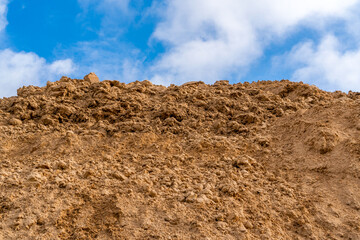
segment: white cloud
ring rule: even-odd
[[[8,1],[6,0],[0,0],[0,32],[5,28],[8,22],[7,21],[6,17],[7,11],[7,7]]]
[[[48,69],[49,73],[54,74],[62,74],[62,73],[66,74],[74,72],[75,68],[76,69],[72,60],[70,59],[67,59],[63,60],[57,60],[52,63],[49,66],[48,64]]]
[[[52,81],[56,80],[63,75],[70,74],[76,70],[72,60],[68,59],[55,61],[51,63],[47,63],[45,59],[40,57],[34,53],[19,52],[15,52],[9,49],[0,50],[0,87],[0,97],[6,97],[16,95],[16,90],[25,85],[41,85],[42,82],[47,81]]]
[[[351,35],[357,43],[360,39],[360,30],[359,32],[360,24],[360,4],[358,4],[353,7],[352,8],[345,17],[346,22],[345,27],[345,31]]]
[[[327,90],[339,90],[346,91],[351,90],[360,91],[360,48],[349,50],[344,50],[339,41],[334,35],[327,35],[317,46],[311,41],[297,45],[287,54],[283,57],[283,61],[293,66],[302,66],[295,70],[291,80],[300,81],[311,83],[315,83],[323,88]]]
[[[168,2],[167,10],[162,14],[163,20],[157,27],[153,35],[153,40],[157,40],[166,44],[167,51],[158,60],[151,69],[153,73],[153,80],[159,82],[173,82],[180,83],[191,80],[201,80],[209,82],[235,74],[239,78],[245,73],[250,65],[261,56],[264,48],[275,38],[283,38],[291,30],[300,25],[318,28],[326,23],[329,19],[338,18],[345,18],[350,7],[354,5],[359,0],[331,0],[327,1],[301,0],[292,1],[284,0],[267,0],[249,1],[227,0],[220,1],[216,0],[173,0]]]

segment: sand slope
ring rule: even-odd
[[[18,89],[18,97],[0,99],[0,239],[360,239],[360,93],[324,92],[314,86],[286,81],[265,81],[231,85],[226,81],[218,81],[213,86],[199,82],[192,82],[179,86],[166,87],[154,85],[147,81],[126,84],[115,81],[99,82],[94,74],[81,79],[70,79],[65,77],[42,88],[31,86]]]

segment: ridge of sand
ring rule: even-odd
[[[196,82],[166,87],[155,85],[148,81],[125,84],[117,81],[100,81],[92,74],[82,79],[61,78],[58,82],[48,82],[45,87],[24,87],[18,90],[18,96],[0,99],[0,239],[360,239],[360,93],[324,92],[314,86],[285,80],[230,84],[226,81],[219,81],[212,85]]]

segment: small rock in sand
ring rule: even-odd
[[[84,81],[85,80],[93,84],[94,83],[98,83],[99,81],[99,79],[95,73],[92,72],[90,73],[84,77]]]

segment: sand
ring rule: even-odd
[[[62,78],[43,87],[32,86],[20,88],[16,97],[0,99],[0,239],[354,239],[360,239],[360,93],[326,92],[309,85],[285,80],[230,84],[226,81],[219,81],[212,85],[192,81],[181,86],[159,86],[147,81],[138,81],[127,84],[116,81],[99,81],[94,73],[80,79]]]

